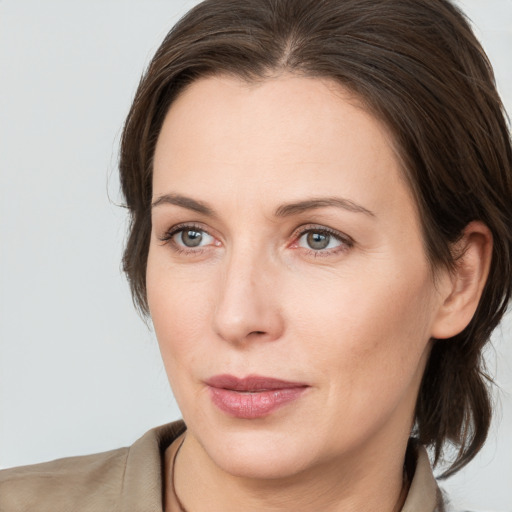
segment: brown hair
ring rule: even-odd
[[[252,82],[285,71],[311,77],[331,78],[355,93],[393,132],[407,178],[419,208],[427,253],[433,268],[442,265],[453,268],[456,263],[451,248],[469,222],[480,219],[491,229],[494,243],[490,273],[478,308],[467,329],[449,340],[435,340],[417,401],[415,434],[423,444],[434,446],[436,463],[447,441],[459,446],[458,455],[446,475],[452,474],[470,461],[485,442],[492,410],[481,351],[507,308],[512,289],[512,147],[502,104],[496,91],[492,69],[463,14],[447,0],[206,0],[191,10],[167,35],[142,79],[125,124],[121,145],[120,168],[122,188],[131,216],[131,225],[123,261],[136,305],[147,315],[145,275],[151,228],[152,158],[164,117],[176,95],[197,78],[215,74],[230,74]]]

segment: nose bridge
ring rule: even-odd
[[[226,258],[217,295],[214,322],[214,328],[218,335],[228,341],[237,343],[246,341],[250,338],[270,340],[276,339],[281,333],[283,325],[279,309],[275,299],[273,286],[269,286],[275,273],[275,269],[270,257],[264,250],[258,250],[253,242],[247,240],[233,246]]]

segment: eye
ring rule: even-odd
[[[189,248],[193,248],[198,247],[204,245],[209,245],[214,241],[213,237],[204,231],[193,228],[184,228],[179,231],[174,233],[172,237],[173,241],[177,244]]]
[[[351,247],[353,244],[352,240],[346,236],[333,230],[326,228],[310,228],[308,229],[303,229],[298,235],[296,243],[296,247],[300,247],[316,253],[326,253],[337,252]]]
[[[331,235],[327,233],[317,232],[310,231],[300,237],[299,242],[299,246],[306,246],[311,249],[316,250],[322,250],[328,248],[332,243],[332,239]]]
[[[165,243],[170,242],[171,244],[177,251],[198,250],[204,247],[218,244],[215,238],[203,229],[192,225],[178,225],[167,232],[160,240]]]

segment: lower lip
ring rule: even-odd
[[[209,387],[211,398],[213,402],[219,409],[228,414],[235,417],[245,419],[251,419],[260,418],[266,416],[285,405],[299,398],[307,388],[304,386],[299,387],[285,388],[246,393],[222,388]]]

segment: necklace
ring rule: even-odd
[[[178,505],[179,509],[180,512],[188,512],[183,505],[180,500],[176,492],[175,485],[175,465],[177,456],[182,446],[185,439],[185,436],[184,436],[174,455],[172,460],[171,479],[171,489],[174,497]]]

